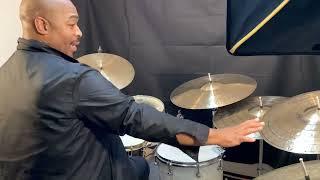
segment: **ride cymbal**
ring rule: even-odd
[[[256,88],[257,84],[255,80],[247,76],[242,75],[238,74],[224,74],[210,75],[202,77],[187,82],[181,85],[174,90],[171,94],[170,98],[173,104],[180,107],[187,109],[210,109],[225,106],[234,103],[243,99],[249,96]]]
[[[83,63],[90,66],[95,69],[96,69],[107,79],[119,89],[122,89],[127,86],[131,83],[134,77],[135,73],[134,69],[131,63],[119,56],[113,54],[101,53],[95,53],[91,54],[85,55],[79,58],[78,57],[79,62]]]
[[[215,114],[213,123],[215,127],[219,128],[223,128],[231,126],[237,125],[249,119],[260,118],[262,118],[265,113],[270,110],[273,105],[277,103],[281,102],[288,98],[284,97],[276,96],[261,96],[259,97],[250,97],[239,102],[225,107],[220,108]],[[252,138],[258,139],[262,139],[259,133],[253,133]]]
[[[320,154],[320,105],[319,101],[320,91],[314,91],[295,96],[275,105],[264,115],[262,119],[265,123],[265,127],[260,133],[264,140],[274,147],[290,152],[304,154]]]

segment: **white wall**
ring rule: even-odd
[[[21,0],[0,0],[0,21],[1,25],[0,32],[0,67],[9,58],[16,48],[17,44],[17,40],[19,36],[20,37],[22,33],[21,26],[19,19],[19,7]]]

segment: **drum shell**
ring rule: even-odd
[[[179,162],[170,160],[163,157],[159,155],[157,151],[156,150],[155,156],[160,175],[160,180],[192,180],[196,179],[203,180],[222,180],[223,178],[222,163],[222,153],[221,155],[210,160],[201,162],[197,163],[185,162]],[[197,166],[199,166],[199,177],[197,176],[198,172],[198,170]]]

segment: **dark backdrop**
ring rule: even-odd
[[[258,86],[253,95],[280,96],[292,96],[305,92],[319,89],[319,70],[320,62],[316,56],[267,56],[245,57],[236,57],[229,55],[225,48],[226,34],[226,0],[74,0],[80,15],[80,20],[79,24],[84,36],[78,52],[77,57],[90,53],[95,53],[100,45],[105,52],[119,55],[125,58],[133,64],[136,74],[133,82],[122,91],[131,95],[140,94],[152,95],[161,99],[166,105],[167,112],[175,114],[176,108],[170,102],[170,93],[178,86],[184,82],[205,75],[209,72],[213,74],[224,73],[238,73],[250,76],[258,81]]]

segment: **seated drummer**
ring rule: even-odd
[[[70,0],[22,0],[20,8],[20,17],[23,29],[23,36],[18,41],[17,49],[5,64],[0,68],[0,145],[0,179],[13,180],[119,180],[127,179],[136,180],[148,179],[149,171],[147,162],[142,158],[128,158],[120,139],[118,135],[126,134],[153,142],[162,142],[173,145],[188,145],[193,146],[218,144],[223,147],[236,146],[243,142],[251,142],[255,140],[245,136],[262,129],[263,124],[256,120],[249,120],[237,126],[223,129],[211,129],[204,125],[187,120],[182,120],[167,114],[159,112],[153,108],[142,104],[136,104],[132,97],[123,94],[97,71],[85,65],[80,64],[72,57],[77,48],[82,34],[77,24],[79,16],[76,9]]]

